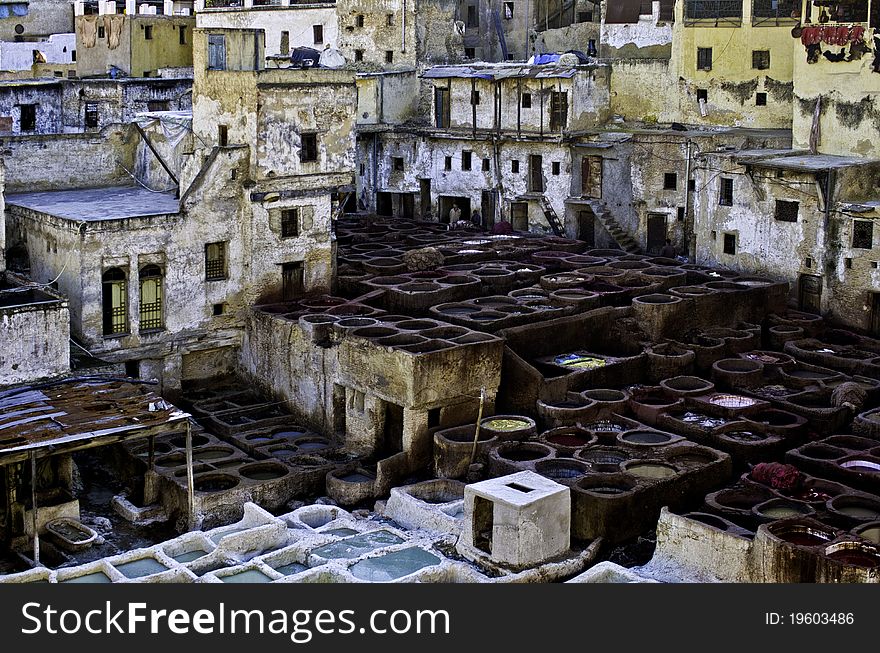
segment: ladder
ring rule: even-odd
[[[552,230],[556,236],[563,237],[565,236],[564,228],[551,204],[546,196],[542,195],[539,201],[544,214]]]

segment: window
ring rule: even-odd
[[[447,172],[452,170],[452,157],[450,156],[446,156],[444,160],[444,168]]]
[[[531,108],[532,104],[532,100],[531,93],[523,93],[521,99],[521,104],[522,108]]]
[[[560,162],[556,161],[555,161],[551,163],[551,171],[552,175],[557,176],[560,174],[561,168]]]
[[[664,173],[664,179],[663,190],[677,190],[677,173]]]
[[[34,131],[36,128],[36,104],[22,104],[20,107],[20,131]]]
[[[733,179],[729,178],[721,178],[720,183],[720,193],[719,204],[723,206],[733,206]]]
[[[767,93],[763,92],[758,92],[756,95],[756,106],[767,106]]]
[[[812,265],[813,261],[811,257],[806,257],[804,260],[804,266],[807,268],[812,268]]]
[[[697,53],[697,70],[711,71],[712,67],[712,48],[698,48]]]
[[[697,98],[698,102],[708,102],[708,93],[707,89],[697,89]]]
[[[323,25],[313,25],[313,44],[323,44],[324,40]]]
[[[550,101],[550,131],[560,131],[566,128],[567,124],[568,103],[567,96],[567,92],[563,91],[560,92],[552,91]]]
[[[76,62],[77,60],[77,52],[74,48],[72,51],[71,49],[71,60],[72,62]]]
[[[182,45],[186,45],[187,41],[186,40],[186,27],[184,26],[180,26],[179,29],[179,44]]]
[[[862,249],[872,249],[873,245],[873,221],[865,220],[853,220],[853,232],[852,247]]]
[[[435,123],[437,128],[448,128],[450,125],[450,96],[449,89],[445,87],[435,87]]]
[[[770,50],[754,50],[752,53],[752,68],[758,70],[766,70],[770,68]]]
[[[775,204],[775,218],[777,221],[792,222],[797,222],[798,218],[799,202],[791,201],[777,200]]]
[[[146,265],[139,271],[140,289],[140,331],[160,330],[164,327],[163,312],[163,276],[161,268],[156,265]]]
[[[218,124],[218,145],[222,147],[227,146],[228,142],[228,126],[223,124]]]
[[[148,25],[144,27],[144,36],[145,40],[152,40],[153,37],[152,32],[152,26]]]
[[[94,129],[98,128],[99,124],[98,104],[93,102],[85,102],[84,119],[84,124],[86,129]]]
[[[126,377],[131,378],[140,378],[140,361],[136,360],[130,360],[124,362],[125,373]]]
[[[212,305],[212,316],[220,316],[226,313],[226,307],[225,303],[217,303]]]
[[[169,107],[169,101],[165,100],[152,100],[147,102],[148,111],[152,112],[155,111],[168,111]]]
[[[486,158],[485,157],[482,161],[482,171],[486,172],[490,171],[490,159]]]
[[[284,301],[289,301],[298,298],[303,294],[304,288],[304,270],[302,261],[293,263],[286,263],[282,265],[282,297]]]
[[[472,168],[472,151],[462,151],[461,166],[461,170],[466,171],[470,171]]]
[[[297,237],[299,234],[299,212],[297,208],[281,209],[281,237],[284,238]]]
[[[477,10],[477,5],[468,5],[467,9],[467,13],[466,28],[479,28],[479,22]]]
[[[726,233],[723,236],[723,253],[729,255],[736,255],[736,234]]]
[[[471,104],[474,105],[479,105],[480,103],[480,92],[477,90],[473,90],[471,94]]]
[[[363,163],[361,163],[359,167],[359,176],[363,177],[364,175],[365,177],[365,164]]]
[[[685,208],[686,207],[681,206],[677,207],[677,220],[680,222],[684,221],[685,217]]]
[[[511,163],[511,173],[519,173],[520,165],[520,164],[519,160],[512,160]]]
[[[208,35],[208,70],[226,70],[226,58],[225,35],[215,34]]]
[[[694,179],[689,179],[687,183],[687,187],[688,191],[693,192],[696,190],[696,183]]]
[[[388,27],[392,27],[393,25],[394,18],[394,14],[392,13],[387,13],[386,16],[386,26]]]
[[[355,62],[363,62],[364,50],[358,49],[357,48],[354,52],[354,58]]]
[[[401,157],[392,157],[391,159],[392,165],[392,169],[395,171],[404,171],[404,159]]]
[[[844,260],[844,264],[846,269],[852,269],[852,258],[845,258]]]
[[[281,31],[280,40],[279,50],[280,54],[284,55],[288,55],[290,51],[289,38],[289,31]]]
[[[102,276],[103,331],[104,337],[124,334],[128,331],[126,276],[125,272],[116,266],[105,271]]]
[[[98,26],[97,31],[97,38],[101,39],[105,38],[105,30],[104,26]]]
[[[465,58],[470,59],[475,59],[476,57],[475,48],[473,47],[467,47],[465,48],[464,49],[464,54]]]
[[[512,19],[514,15],[514,2],[504,2],[503,9],[504,14],[504,18],[508,20]]]
[[[386,52],[385,50],[385,62],[388,63],[393,63],[394,53],[395,52],[391,50],[387,50]]]
[[[226,263],[226,242],[209,243],[205,247],[205,281],[223,280],[227,278]]]
[[[355,21],[355,26],[359,28],[363,28],[364,26],[364,15],[357,15]]]
[[[318,154],[317,151],[317,134],[302,134],[301,139],[300,162],[312,162],[317,161]]]

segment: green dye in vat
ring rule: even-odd
[[[440,558],[418,547],[412,547],[360,561],[350,568],[351,573],[357,578],[368,581],[377,582],[388,582],[406,576],[424,568],[439,564]]]
[[[105,572],[101,571],[91,573],[59,581],[61,583],[86,583],[90,584],[95,583],[110,583],[112,582]]]
[[[873,520],[880,519],[880,511],[865,506],[851,505],[845,505],[837,508],[838,512],[840,512],[851,517],[862,520]]]
[[[170,557],[176,561],[180,563],[187,563],[205,556],[209,552],[199,549],[194,550],[186,552],[176,555]]]
[[[349,558],[355,558],[379,548],[400,543],[404,540],[388,530],[380,530],[365,533],[327,544],[312,550],[313,554],[329,559]]]
[[[148,556],[147,558],[138,559],[130,562],[113,565],[125,576],[131,579],[138,578],[162,572],[169,569],[157,560]]]
[[[299,563],[293,562],[275,568],[276,571],[287,576],[295,574],[304,571],[308,569],[308,567]]]
[[[880,544],[880,526],[872,527],[861,531],[859,535],[863,538],[877,544]]]
[[[340,537],[346,537],[358,534],[358,531],[348,528],[335,528],[327,530],[321,532],[327,534],[328,534]]]
[[[578,354],[568,354],[557,356],[553,361],[558,365],[578,369],[594,369],[604,367],[608,362],[604,359],[593,356]]]
[[[779,519],[796,516],[798,516],[805,513],[794,506],[786,505],[777,505],[760,510],[762,515],[775,519]]]
[[[482,425],[486,428],[499,431],[510,431],[521,428],[528,427],[528,423],[521,420],[511,419],[494,419],[486,422]]]
[[[634,475],[645,478],[660,479],[669,478],[676,475],[676,470],[672,467],[661,464],[645,463],[637,463],[626,468],[626,471]]]
[[[226,583],[268,583],[274,580],[264,573],[255,569],[252,569],[221,577],[220,580]]]

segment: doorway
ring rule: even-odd
[[[492,228],[495,222],[495,210],[496,205],[495,198],[495,192],[491,190],[483,190],[481,196],[481,206],[482,228]]]
[[[821,312],[821,292],[822,288],[821,277],[815,275],[801,274],[799,280],[798,288],[799,302],[799,309],[802,311],[817,314]]]
[[[387,217],[393,216],[393,205],[392,194],[387,192],[377,192],[376,197],[376,211],[377,215]]]
[[[494,525],[494,505],[492,501],[479,496],[474,496],[472,529],[473,527],[472,537],[473,543],[476,548],[491,555]]]
[[[470,218],[471,212],[471,205],[470,198],[466,197],[450,196],[441,196],[438,198],[439,206],[439,222],[446,223],[450,223],[450,217],[449,213],[453,206],[456,203],[461,211],[461,215],[460,219],[466,220]]]
[[[414,219],[414,195],[411,193],[400,193],[400,216],[404,219]]]
[[[384,425],[383,440],[378,453],[383,457],[387,457],[403,451],[403,432],[404,428],[403,419],[403,407],[390,402],[384,402]]]
[[[528,231],[529,226],[528,219],[528,203],[524,202],[513,202],[511,205],[511,224],[514,231]]]
[[[577,215],[578,235],[579,240],[586,243],[590,248],[595,247],[595,213],[590,209],[579,210]]]
[[[431,188],[431,181],[430,177],[425,179],[420,179],[419,182],[420,207],[421,217],[423,220],[431,218],[432,207]]]
[[[587,198],[594,198],[598,199],[602,197],[603,160],[601,156],[585,156],[582,158],[581,171],[581,196]]]
[[[667,234],[667,218],[666,214],[658,213],[650,213],[647,217],[647,253],[652,254],[658,254],[665,245]]]
[[[880,293],[876,292],[870,292],[871,322],[870,329],[872,337],[880,337]]]

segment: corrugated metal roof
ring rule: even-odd
[[[126,436],[167,424],[184,420],[188,415],[166,402],[146,385],[118,381],[96,380],[72,380],[49,387],[13,389],[0,393],[0,457],[46,448],[56,449],[60,446],[106,436]]]

